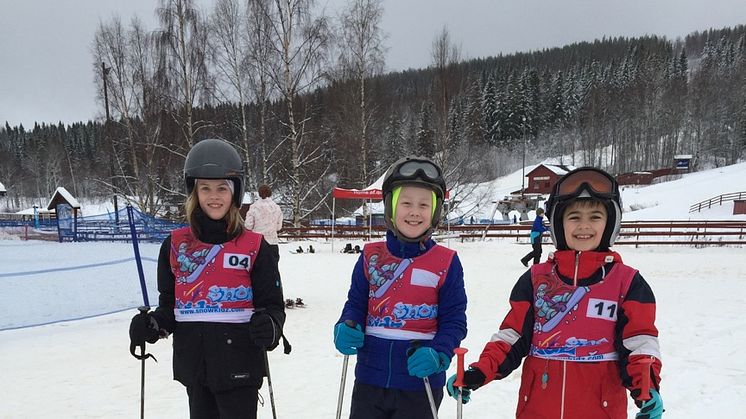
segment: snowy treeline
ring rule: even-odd
[[[232,141],[245,157],[248,190],[263,182],[272,184],[296,223],[316,213],[329,214],[331,186],[363,187],[376,178],[397,157],[407,152],[432,156],[443,164],[451,184],[479,181],[516,170],[527,147],[527,164],[549,155],[581,155],[583,160],[561,163],[598,165],[617,173],[670,166],[674,154],[693,154],[698,162],[723,166],[740,160],[746,143],[746,26],[693,33],[677,41],[654,37],[605,39],[539,51],[468,60],[461,59],[468,50],[445,28],[433,36],[430,67],[385,74],[386,35],[380,28],[383,4],[378,0],[353,0],[336,16],[326,16],[309,0],[217,0],[212,10],[199,10],[192,0],[161,0],[156,10],[160,27],[146,29],[137,18],[114,17],[101,23],[92,40],[92,69],[100,93],[101,119],[69,125],[0,126],[0,177],[12,195],[45,196],[61,185],[80,196],[115,193],[136,197],[145,212],[156,213],[167,203],[182,200],[181,170],[186,152],[194,142],[214,136]],[[110,119],[103,116],[107,101]]]

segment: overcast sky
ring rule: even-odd
[[[673,39],[696,31],[746,24],[746,2],[740,0],[384,0],[385,10],[382,27],[388,34],[387,66],[389,70],[426,67],[429,63],[431,41],[444,24],[448,26],[452,39],[461,46],[464,59],[560,46],[577,41],[588,41],[605,36],[657,34]],[[0,0],[0,125],[7,121],[13,126],[22,123],[29,129],[35,121],[70,123],[103,117],[102,105],[96,101],[91,48],[92,39],[99,21],[107,21],[116,13],[125,23],[136,13],[150,30],[155,28],[154,10],[158,2],[154,0]],[[320,0],[333,15],[343,0]],[[212,0],[199,0],[200,4],[212,5]]]

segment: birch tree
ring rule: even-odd
[[[159,45],[165,58],[162,71],[167,73],[171,88],[169,95],[172,116],[179,126],[187,146],[190,147],[194,144],[195,134],[207,122],[195,120],[194,110],[196,106],[208,102],[212,90],[209,82],[206,59],[207,39],[207,27],[193,0],[161,0],[160,6],[157,10],[160,27],[158,33]]]
[[[339,60],[344,70],[345,76],[350,78],[358,84],[359,127],[359,141],[361,178],[360,182],[363,187],[372,179],[370,171],[370,142],[368,138],[368,128],[373,118],[372,112],[369,111],[366,94],[366,79],[379,74],[383,71],[385,50],[384,43],[385,36],[380,26],[383,14],[383,7],[382,0],[354,0],[349,2],[339,17],[341,32]]]
[[[323,161],[326,144],[312,144],[304,131],[307,120],[301,117],[302,113],[295,109],[295,103],[301,93],[319,85],[322,79],[329,37],[327,18],[314,15],[314,3],[310,0],[274,0],[274,7],[266,11],[271,23],[270,37],[273,49],[278,61],[278,65],[270,68],[270,78],[277,89],[285,108],[285,113],[281,120],[286,133],[282,145],[289,148],[290,160],[286,166],[294,226],[300,226],[300,220],[322,205],[323,200],[319,200],[314,203],[307,202],[309,198],[323,193],[318,190],[323,177],[329,169],[329,163]],[[309,176],[308,171],[313,164],[326,164],[326,168],[321,171],[321,176],[316,174]]]

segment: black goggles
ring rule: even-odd
[[[423,179],[434,182],[440,178],[440,171],[435,165],[429,162],[411,160],[402,164],[397,171],[400,176],[406,178],[417,178],[418,173]]]
[[[556,198],[560,199],[580,196],[584,190],[588,191],[592,196],[603,198],[613,198],[617,196],[618,192],[615,180],[608,175],[599,171],[589,169],[585,170],[580,170],[570,173],[559,180],[556,191]]]

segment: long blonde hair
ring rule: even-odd
[[[201,209],[199,203],[197,188],[195,187],[187,198],[185,205],[185,211],[187,223],[190,225],[191,230],[195,237],[199,237],[201,233],[199,222],[197,215]],[[231,238],[236,237],[245,230],[243,219],[241,217],[239,208],[232,204],[224,217],[226,224],[226,231]]]

